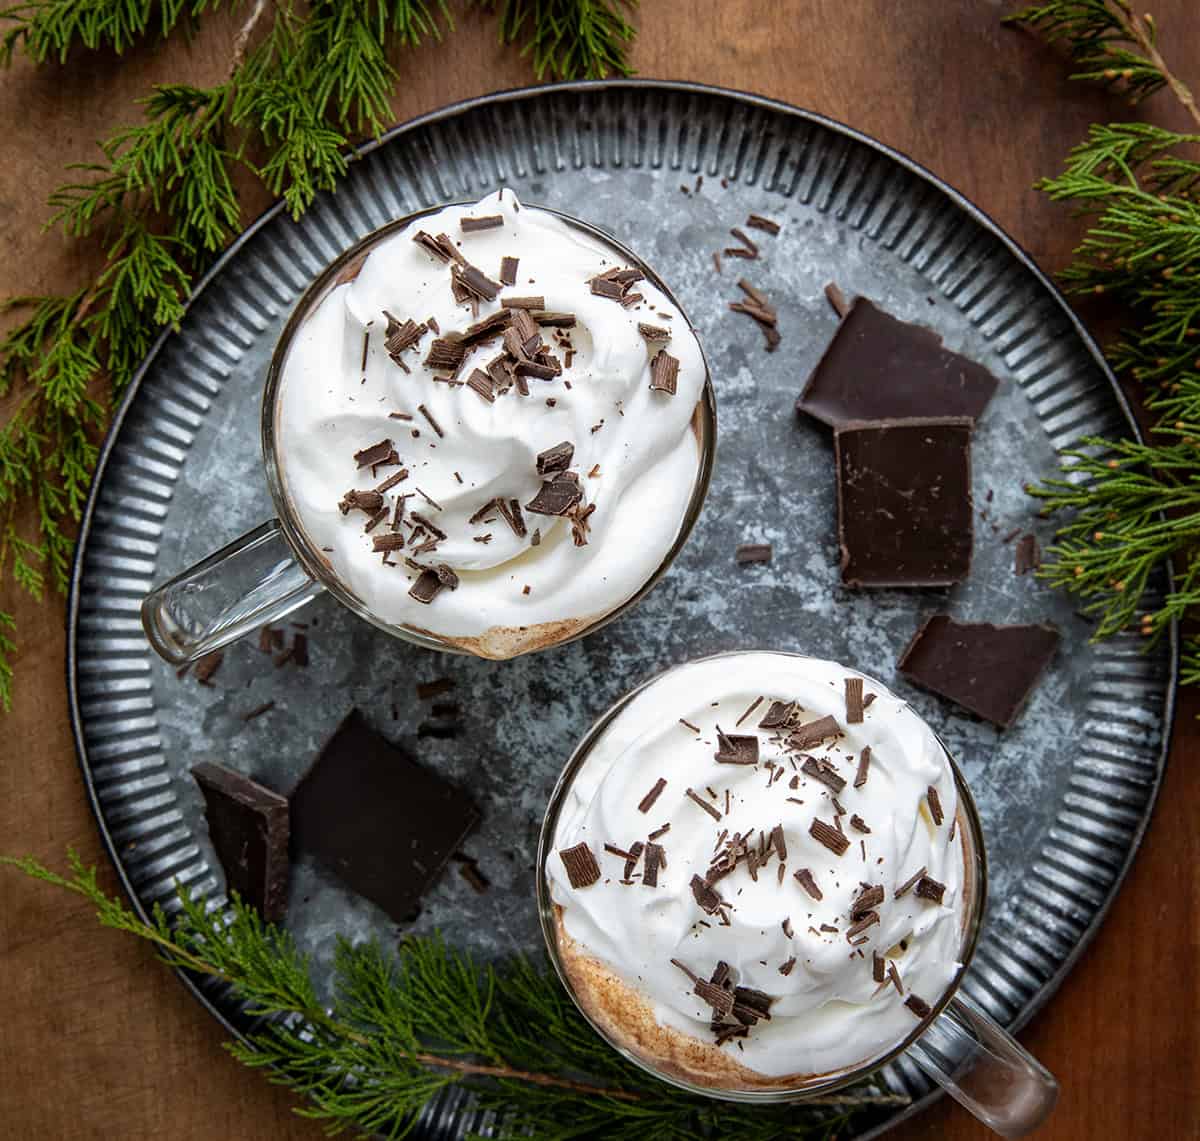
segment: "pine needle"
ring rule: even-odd
[[[637,0],[478,0],[481,6],[498,10],[501,43],[524,41],[522,56],[529,56],[537,79],[601,79],[611,74],[628,75],[633,72],[628,57],[636,32],[623,13],[636,9]]]
[[[737,1137],[742,1141],[806,1138],[827,1141],[853,1123],[864,1124],[909,1101],[868,1082],[801,1106],[759,1106],[751,1115],[739,1107],[689,1095],[650,1077],[607,1046],[582,1019],[552,971],[521,956],[500,967],[480,964],[435,936],[405,939],[395,956],[372,944],[338,940],[334,959],[332,1001],[323,1004],[312,981],[309,964],[286,931],[266,923],[234,895],[224,910],[179,888],[171,912],[156,906],[147,922],[98,886],[96,873],[70,851],[66,876],[29,857],[0,859],[32,877],[91,902],[101,925],[148,940],[166,964],[220,980],[266,1025],[227,1047],[235,1058],[308,1099],[294,1111],[322,1121],[333,1133],[349,1128],[393,1138],[407,1136],[430,1099],[452,1083],[468,1085],[479,1107],[495,1113],[499,1137],[641,1141],[646,1138]]]

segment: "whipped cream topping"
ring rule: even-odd
[[[624,603],[654,574],[678,537],[702,462],[693,421],[707,375],[699,345],[681,312],[648,280],[630,287],[644,299],[630,306],[592,292],[590,278],[625,265],[615,250],[546,211],[523,206],[505,189],[471,206],[454,206],[419,219],[372,250],[353,279],[337,285],[321,299],[295,336],[283,368],[275,418],[283,486],[313,546],[323,551],[334,574],[383,622],[421,629],[486,657],[504,657],[559,640]],[[543,297],[545,311],[575,315],[572,328],[541,327],[542,341],[564,367],[550,380],[529,376],[527,397],[513,387],[491,401],[463,383],[504,351],[499,338],[472,347],[455,375],[423,364],[435,337],[455,334],[501,310],[504,297]],[[566,440],[575,447],[570,467],[581,486],[586,545],[577,545],[571,518],[527,511],[543,483],[536,456]],[[495,301],[455,302],[450,266],[413,240],[418,231],[448,235],[464,259],[497,283],[503,258],[519,258],[514,285],[502,285]],[[414,510],[444,535],[432,550],[413,552],[432,535],[426,528],[394,552],[380,552],[374,540],[390,533],[396,498],[409,494],[399,534],[412,535]],[[389,514],[367,533],[367,511],[338,509],[348,489],[371,490],[404,469],[409,475],[382,494]],[[383,344],[389,327],[385,310],[398,320],[434,325],[395,362]],[[409,595],[421,571],[405,560],[454,572],[430,603]],[[651,389],[651,361],[661,348],[679,361],[675,395]],[[353,454],[388,439],[396,451],[393,463],[360,468]],[[524,535],[495,510],[476,516],[494,498],[521,504]],[[464,232],[461,219],[500,215],[501,225]],[[650,342],[639,333],[639,322],[669,329],[669,341]]]
[[[957,973],[963,917],[964,848],[956,820],[957,790],[943,750],[929,727],[901,700],[876,681],[829,661],[753,651],[700,660],[671,670],[641,690],[602,732],[565,796],[547,863],[550,891],[573,951],[597,960],[649,1004],[658,1023],[711,1045],[713,1011],[673,959],[707,981],[720,960],[730,964],[733,982],[770,995],[770,1021],[758,1021],[739,1042],[722,1048],[740,1064],[768,1078],[832,1073],[886,1054],[912,1031],[918,1018],[904,1004],[909,994],[936,1003]],[[781,881],[778,851],[752,875],[745,859],[711,886],[728,905],[709,914],[693,894],[693,876],[706,877],[719,851],[735,833],[750,834],[751,847],[780,824],[787,852]],[[641,882],[644,862],[624,884],[625,859],[604,850],[606,842],[625,851],[667,823],[670,830],[658,837],[668,859],[653,888]],[[573,887],[558,852],[586,842],[600,865],[600,880],[586,887]],[[856,948],[847,939],[852,907],[866,885],[882,885],[877,916]],[[836,718],[841,736],[800,750],[785,746],[784,735],[827,714]],[[718,763],[718,724],[725,733],[758,738],[757,764]],[[860,724],[846,724],[843,680],[861,676],[872,699]],[[836,799],[845,812],[840,819],[848,844],[840,856],[809,833],[814,818],[834,827]],[[801,706],[788,729],[757,728],[775,699]],[[898,900],[895,893],[920,869],[945,888],[940,904],[910,888]],[[837,790],[801,770],[807,755],[826,763],[845,784]],[[905,991],[874,981],[874,952],[895,965]],[[647,813],[638,806],[660,777],[667,783]],[[823,896],[817,901],[794,876],[806,868]],[[872,750],[865,784],[854,787],[862,750]],[[943,823],[935,825],[928,801],[930,785],[936,790]],[[687,795],[689,789],[721,816],[716,819]],[[762,701],[740,725],[734,725],[758,698]],[[851,823],[856,815],[869,833]]]

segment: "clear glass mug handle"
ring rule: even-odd
[[[919,1067],[967,1110],[1003,1138],[1020,1138],[1040,1127],[1053,1109],[1058,1097],[1058,1084],[1052,1075],[984,1011],[960,991],[906,1053]]]
[[[265,624],[279,620],[316,597],[324,589],[297,563],[276,519],[259,526],[153,590],[141,604],[142,625],[153,649],[174,666],[192,662]]]

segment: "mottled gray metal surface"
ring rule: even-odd
[[[81,549],[75,586],[72,668],[82,763],[119,862],[140,902],[169,901],[176,879],[207,893],[222,890],[189,768],[200,759],[218,759],[286,794],[344,714],[357,705],[378,729],[479,800],[485,821],[466,845],[493,884],[480,896],[451,868],[427,898],[412,931],[440,929],[451,943],[493,958],[539,947],[532,872],[538,824],[558,770],[589,723],[622,692],[674,662],[730,648],[779,648],[840,659],[878,677],[909,698],[951,745],[975,791],[989,844],[992,892],[986,927],[967,989],[1002,1022],[1019,1022],[1047,995],[1105,907],[1144,825],[1162,765],[1172,666],[1167,648],[1147,656],[1135,638],[1093,646],[1070,600],[1013,571],[1013,547],[1001,540],[1017,527],[1050,539],[1022,485],[1056,470],[1055,451],[1089,434],[1131,431],[1110,381],[1058,298],[982,216],[902,160],[834,125],[763,101],[694,88],[616,83],[481,101],[399,130],[355,164],[335,195],[322,197],[300,224],[274,212],[229,255],[148,364],[106,455]],[[638,251],[668,279],[704,340],[718,397],[719,453],[710,497],[690,543],[660,585],[631,613],[581,642],[505,664],[426,652],[390,638],[323,598],[297,617],[309,623],[311,665],[277,669],[250,643],[231,648],[211,688],[177,676],[150,653],[137,622],[138,603],[150,586],[262,520],[271,512],[257,445],[259,391],[273,341],[304,284],[348,242],[413,208],[485,194],[500,185],[606,228]],[[974,437],[976,547],[970,582],[951,590],[848,592],[838,582],[831,438],[822,426],[794,418],[793,399],[836,326],[822,287],[831,280],[943,335],[948,345],[987,365],[1002,382]],[[1062,649],[1017,725],[1003,734],[895,677],[895,661],[924,616],[942,609],[964,620],[1051,622],[1062,632]],[[306,863],[296,867],[287,924],[324,974],[337,933],[395,943],[402,930],[327,873]],[[419,737],[430,709],[414,695],[416,682],[452,677],[464,715],[457,739]],[[754,323],[726,309],[743,274],[777,303],[783,346],[770,356]],[[783,223],[779,237],[760,236],[761,260],[727,262],[717,277],[710,256],[753,211]],[[770,541],[775,555],[768,566],[735,567],[732,552],[741,541]],[[455,1135],[457,1097],[431,1110],[427,1136]],[[888,1075],[899,1088],[925,1092],[916,1072],[901,1064]],[[237,1026],[241,1016],[217,991],[207,996]],[[241,715],[271,699],[275,708],[247,724]]]

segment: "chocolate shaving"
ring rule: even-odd
[[[718,763],[740,765],[757,765],[759,754],[758,737],[751,735],[727,735],[717,726],[718,750],[713,757]]]
[[[698,978],[694,984],[693,991],[704,1002],[711,1007],[717,1016],[723,1017],[733,1013],[735,1002],[734,994],[720,986]]]
[[[923,1019],[927,1018],[932,1014],[932,1009],[927,1002],[914,994],[910,994],[905,1001],[904,1005],[912,1011],[918,1018]]]
[[[645,846],[641,841],[637,841],[631,847],[626,856],[622,879],[625,881],[630,881],[633,873],[643,853]]]
[[[393,474],[375,488],[374,493],[381,494],[390,489],[400,482],[408,478],[409,472],[407,468],[403,468],[398,472]]]
[[[418,231],[412,240],[444,263],[460,262],[464,260],[450,238],[444,234],[438,235],[436,238],[424,231]]]
[[[1040,553],[1036,537],[1032,534],[1025,534],[1019,539],[1014,552],[1014,573],[1019,576],[1024,575],[1031,570],[1036,570],[1040,565]]]
[[[785,936],[790,939],[794,936],[794,930],[791,922],[790,917],[785,917],[781,924],[781,928]]]
[[[564,441],[538,454],[536,458],[536,470],[539,475],[546,476],[570,467],[574,453],[574,444],[568,441]]]
[[[650,833],[649,832],[648,840],[652,842],[669,832],[671,827],[670,823],[666,823]]]
[[[500,310],[477,322],[467,327],[458,337],[461,344],[471,346],[483,343],[502,335],[511,322],[511,316],[506,310]]]
[[[871,830],[859,815],[855,814],[850,816],[850,826],[861,833],[870,834]]]
[[[687,720],[680,717],[679,722],[697,734],[701,732],[700,728]]]
[[[443,438],[444,434],[443,430],[424,404],[418,404],[418,411],[422,414],[433,429],[439,438]]]
[[[436,338],[431,344],[423,364],[430,369],[450,372],[452,376],[457,374],[465,359],[469,347],[456,335],[452,337]]]
[[[241,715],[241,719],[247,723],[259,717],[272,710],[276,704],[274,700],[270,700]]]
[[[800,726],[789,735],[788,744],[797,749],[810,748],[819,744],[827,738],[835,738],[840,735],[841,729],[834,717],[827,715],[816,720]]]
[[[871,748],[867,745],[861,752],[855,777],[853,783],[853,787],[858,788],[866,784],[868,778],[871,758]]]
[[[758,707],[764,699],[762,696],[758,696],[739,718],[735,724],[735,727],[740,726]]]
[[[811,871],[807,868],[802,868],[794,873],[794,877],[802,887],[814,900],[819,901],[823,899],[823,894],[816,881]]]
[[[943,901],[946,886],[926,875],[920,878],[915,886],[914,894],[918,897],[930,900],[941,905]]]
[[[456,853],[452,858],[459,864],[459,873],[477,894],[485,894],[491,886],[490,882],[480,869],[476,860],[461,853]]]
[[[653,806],[667,785],[667,781],[660,777],[638,804],[638,810],[642,813],[647,813]]]
[[[501,297],[500,305],[506,309],[534,310],[545,311],[545,296],[513,296]]]
[[[770,543],[762,543],[758,544],[739,544],[735,551],[735,564],[740,565],[769,562],[772,557],[773,549]]]
[[[443,541],[447,539],[447,534],[438,527],[425,515],[416,511],[412,511],[409,516],[415,523],[424,528],[439,541]]]
[[[680,364],[679,360],[669,354],[665,350],[661,350],[651,359],[651,379],[650,386],[652,390],[664,392],[672,396],[676,395],[678,374]]]
[[[943,823],[943,813],[938,793],[936,787],[930,785],[927,789],[926,797],[932,819],[936,827]]]
[[[223,662],[224,654],[223,650],[214,650],[198,659],[195,663],[193,673],[198,683],[209,686],[213,677]]]
[[[769,1008],[772,1001],[771,997],[763,991],[743,986],[736,986],[733,992],[734,997],[733,1016],[746,1025],[754,1025],[759,1019],[770,1020]]]
[[[642,884],[646,886],[656,887],[658,873],[661,868],[665,867],[666,863],[665,851],[663,847],[656,843],[648,842],[645,847]]]
[[[773,236],[777,235],[780,231],[781,227],[779,223],[773,220],[757,214],[750,214],[745,224],[749,227],[763,231]]]
[[[410,318],[401,322],[385,311],[388,323],[384,344],[385,349],[396,364],[402,363],[399,359],[401,353],[415,345],[428,330],[428,325],[424,323],[419,324]]]
[[[391,439],[388,438],[354,453],[353,457],[358,468],[371,467],[387,463],[398,463],[398,458]]]
[[[621,299],[626,289],[621,284],[603,277],[595,277],[590,280],[590,289],[592,294],[609,299]]]
[[[672,335],[671,331],[667,328],[646,323],[638,322],[638,330],[641,336],[646,340],[650,342],[665,342],[670,340]]]
[[[810,835],[836,855],[841,856],[849,846],[849,841],[843,833],[818,818],[814,818],[809,830]]]
[[[873,952],[872,957],[872,973],[873,981],[880,983],[884,982],[886,978],[886,966],[885,959],[877,952]]]
[[[758,726],[762,729],[775,729],[785,727],[797,711],[798,707],[796,703],[773,700]]]
[[[526,510],[539,514],[560,516],[565,515],[583,498],[577,474],[567,471],[559,472],[552,480],[543,482],[538,493],[526,506]]]
[[[424,604],[430,604],[443,587],[443,583],[437,573],[430,569],[425,569],[419,575],[408,592],[409,596]]]
[[[870,927],[880,922],[880,917],[877,911],[872,910],[868,912],[855,922],[846,930],[846,937],[848,940],[855,939]]]
[[[844,681],[846,712],[846,724],[862,723],[863,719],[863,679],[859,677],[846,677]]]
[[[452,268],[452,281],[469,294],[483,300],[494,301],[499,293],[501,284],[489,278],[476,267],[465,263],[460,265],[456,263]]]
[[[495,397],[492,378],[486,373],[475,367],[465,383],[489,404],[494,403]]]
[[[742,230],[736,227],[731,229],[730,233],[749,251],[751,258],[757,258],[759,251],[759,246]],[[728,254],[729,250],[723,251]]]
[[[686,796],[699,806],[716,820],[721,820],[722,816],[721,812],[702,798],[692,789],[688,788],[685,793]]]
[[[830,788],[834,793],[841,792],[847,783],[829,764],[814,757],[807,756],[801,766],[801,772],[809,776]]]
[[[824,288],[825,295],[839,319],[844,318],[849,311],[850,305],[845,296],[835,282],[828,282]]]
[[[378,552],[388,552],[400,549],[405,545],[405,536],[401,533],[395,532],[377,536],[372,539],[373,551]]]
[[[554,312],[536,312],[531,314],[538,325],[546,327],[565,328],[573,328],[577,322],[576,315],[572,313]]]
[[[778,824],[771,829],[768,839],[768,852],[772,849],[775,851],[780,861],[785,861],[787,857],[786,841],[782,824]]]
[[[515,285],[519,263],[519,258],[506,256],[501,259],[499,275],[501,283],[505,285]]]
[[[693,983],[699,981],[699,977],[689,968],[679,960],[673,958],[669,961],[689,977]]]
[[[790,974],[797,960],[795,956],[792,956],[778,967],[780,974],[786,976]]]
[[[580,889],[596,883],[600,878],[600,869],[591,850],[585,841],[567,849],[560,849],[559,854],[566,870],[570,884],[573,889]]]
[[[885,899],[885,891],[882,885],[871,885],[864,888],[854,900],[851,905],[850,912],[851,921],[857,921],[876,909]]]
[[[927,874],[927,867],[923,866],[894,891],[893,899],[900,899],[920,881]]]
[[[697,875],[693,875],[689,885],[696,903],[708,914],[714,914],[720,907],[724,901],[708,882]]]
[[[904,989],[899,972],[894,961],[889,959],[888,964],[888,975],[890,980],[900,995],[904,995]]]
[[[374,530],[376,526],[386,518],[388,511],[387,507],[382,507],[378,512],[374,514],[364,527],[364,532],[369,533]]]
[[[503,215],[497,214],[485,216],[465,217],[460,218],[460,227],[463,233],[469,233],[502,227],[504,223]]]

